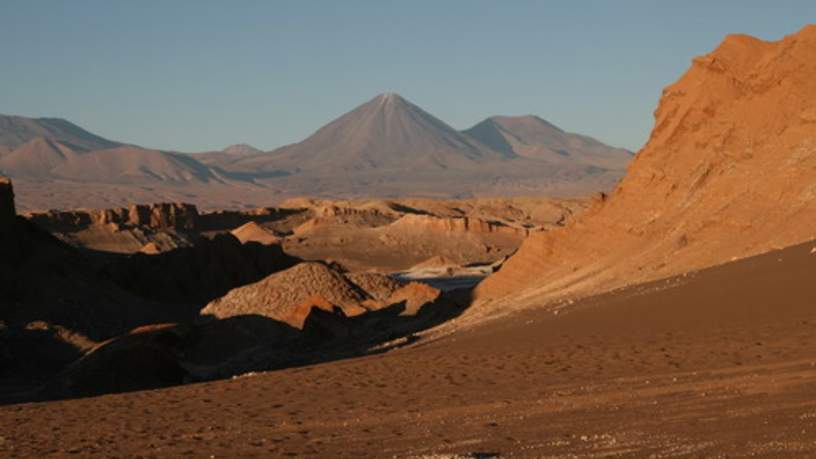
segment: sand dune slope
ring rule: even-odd
[[[312,454],[322,457],[407,457],[435,454],[493,454],[478,457],[649,457],[725,456],[804,457],[814,454],[816,357],[813,336],[816,325],[816,286],[811,282],[816,263],[815,242],[701,272],[588,299],[558,313],[530,310],[424,344],[385,354],[217,382],[168,389],[43,404],[0,407],[1,454],[23,456],[62,455],[72,452],[87,457],[140,454],[151,455],[279,456]]]

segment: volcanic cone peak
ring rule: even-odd
[[[399,94],[395,92],[385,92],[375,97],[375,99],[380,101],[380,103],[384,105],[389,104],[411,104],[406,100]]]
[[[353,171],[407,167],[413,169],[443,169],[447,167],[463,167],[478,161],[502,158],[502,154],[457,131],[442,121],[395,93],[381,94],[331,122],[302,142],[282,148],[273,153],[276,164],[293,169],[337,171],[342,170]]]
[[[358,140],[364,135],[367,140],[363,143],[370,147],[387,148],[394,151],[408,147],[441,150],[459,148],[471,153],[475,156],[481,156],[485,152],[478,152],[481,147],[442,121],[395,93],[384,93],[358,107],[320,131],[335,133],[348,140]],[[353,127],[349,131],[344,132],[348,127]]]
[[[530,237],[500,271],[481,284],[476,295],[493,298],[511,292],[526,291],[525,295],[541,302],[559,295],[578,295],[660,278],[799,243],[813,238],[813,227],[802,223],[816,221],[816,102],[816,27],[810,25],[798,33],[772,43],[741,35],[728,36],[714,52],[695,59],[690,69],[676,82],[665,89],[655,114],[655,126],[647,144],[636,156],[624,178],[608,199],[601,201],[568,228]]]

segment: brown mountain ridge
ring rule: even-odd
[[[460,132],[398,94],[387,93],[379,95],[327,124],[303,141],[265,153],[232,155],[221,153],[200,156],[203,163],[228,173],[248,175],[265,173],[279,175],[262,183],[283,191],[327,197],[351,197],[363,195],[381,197],[415,196],[426,197],[468,197],[486,195],[517,195],[537,193],[568,195],[585,194],[611,187],[622,174],[631,156],[626,150],[612,148],[588,137],[567,133],[538,118],[492,117],[490,123],[503,122],[504,143],[509,145],[499,144],[479,126]],[[535,123],[524,123],[533,118]]]
[[[382,197],[465,198],[477,196],[580,195],[610,188],[619,178],[631,156],[624,150],[609,147],[588,137],[567,133],[536,117],[494,117],[467,131],[459,131],[395,93],[383,93],[327,124],[304,141],[266,153],[243,143],[215,152],[188,154],[144,148],[104,139],[62,119],[0,116],[0,172],[12,178],[25,197],[20,206],[25,209],[123,206],[137,199],[155,201],[183,200],[199,204],[223,207],[274,205],[286,198],[305,195],[326,198]]]

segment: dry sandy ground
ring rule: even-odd
[[[541,308],[506,316],[478,327],[425,340],[412,347],[361,358],[175,388],[57,402],[0,407],[0,457],[97,456],[102,457],[163,456],[226,457],[246,456],[383,457],[445,457],[449,454],[494,457],[806,457],[816,455],[816,287],[816,254],[811,243],[696,273],[591,298],[557,310]]]

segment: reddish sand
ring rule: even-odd
[[[407,457],[446,453],[534,457],[700,457],[787,457],[816,455],[816,349],[813,336],[816,331],[816,285],[811,281],[816,263],[815,242],[693,274],[588,299],[560,311],[530,310],[472,329],[385,354],[210,383],[68,401],[0,407],[0,454],[4,457],[52,457],[76,454],[85,457],[180,456],[234,457],[239,456]]]

